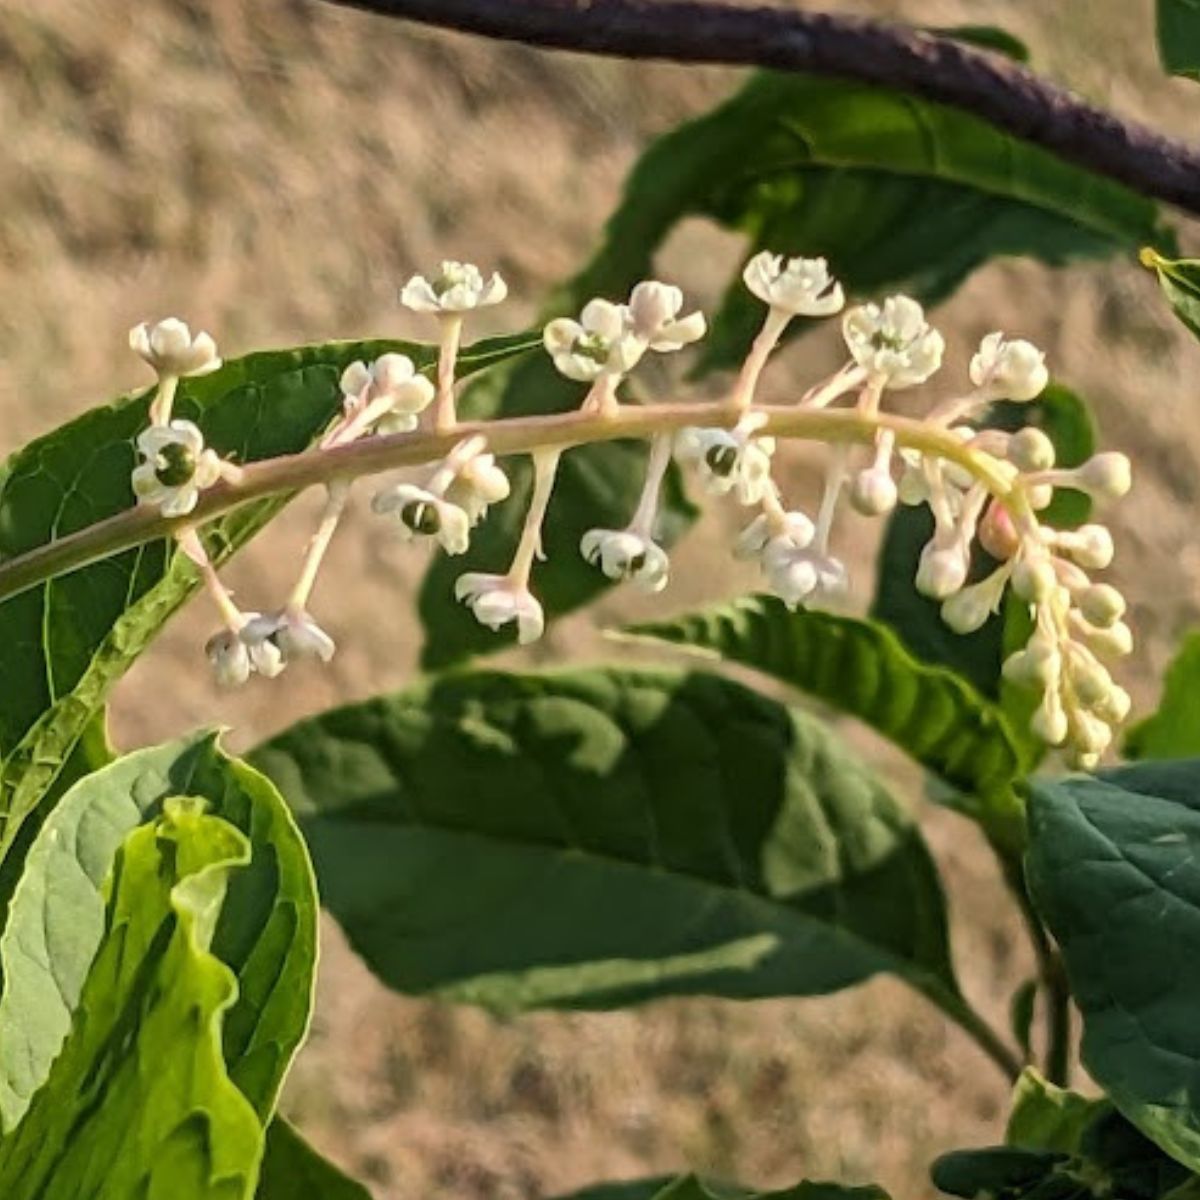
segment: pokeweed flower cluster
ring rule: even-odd
[[[1041,519],[1059,487],[1081,490],[1099,501],[1118,499],[1130,489],[1130,463],[1122,453],[1100,453],[1076,468],[1059,467],[1051,439],[1033,425],[1011,434],[986,426],[993,401],[1032,402],[1049,382],[1043,354],[1029,342],[992,333],[969,363],[969,389],[929,404],[921,418],[890,413],[887,395],[924,385],[940,370],[946,345],[918,302],[902,295],[852,308],[825,261],[761,253],[745,266],[744,284],[767,307],[762,326],[726,398],[714,404],[652,406],[636,430],[650,442],[644,487],[625,528],[589,530],[578,550],[602,574],[656,594],[668,585],[670,557],[656,536],[662,486],[673,458],[689,471],[707,494],[727,497],[748,511],[731,552],[758,565],[767,588],[792,607],[823,603],[847,591],[848,573],[834,546],[834,527],[844,502],[865,516],[884,517],[899,504],[929,504],[935,527],[916,570],[916,589],[939,602],[946,625],[964,635],[982,626],[1010,592],[1030,608],[1033,634],[1004,664],[1008,679],[1038,689],[1033,731],[1084,767],[1097,763],[1129,709],[1129,696],[1110,676],[1111,662],[1132,650],[1120,592],[1092,577],[1113,560],[1113,538],[1102,524],[1060,531]],[[433,381],[401,353],[351,365],[341,377],[342,410],[318,443],[323,451],[366,438],[458,430],[456,365],[465,318],[506,298],[505,281],[472,265],[445,261],[434,278],[414,277],[401,289],[401,303],[437,322],[440,352]],[[677,352],[706,335],[705,317],[687,310],[679,288],[646,280],[623,301],[595,298],[574,318],[553,319],[544,329],[544,347],[560,374],[581,385],[578,421],[590,423],[588,439],[630,436],[621,384],[647,356]],[[178,379],[214,370],[221,363],[211,337],[168,319],[133,331],[130,345],[157,371],[159,381],[132,480],[139,502],[185,520],[203,490],[224,479],[236,486],[241,469],[208,449],[197,426],[171,417]],[[352,484],[330,471],[324,513],[306,552],[296,585],[280,609],[243,612],[220,580],[193,527],[182,521],[175,536],[201,573],[224,621],[206,649],[219,682],[241,685],[254,673],[275,677],[296,657],[332,658],[336,646],[308,612],[308,601]],[[462,555],[491,507],[509,498],[511,482],[479,427],[472,427],[441,460],[376,492],[371,506],[407,540],[435,543],[448,555]],[[563,436],[530,448],[534,480],[523,529],[507,573],[463,573],[454,594],[489,629],[513,625],[522,644],[541,637],[546,622],[532,582],[560,459],[572,440]],[[761,376],[791,321],[841,315],[846,364],[790,402],[760,402]],[[822,499],[812,515],[788,505],[776,479],[779,444],[791,436],[829,443]]]

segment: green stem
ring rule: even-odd
[[[983,1051],[1000,1069],[1011,1083],[1015,1083],[1024,1067],[1021,1059],[980,1014],[958,993],[939,989],[924,991],[944,1012],[970,1036]]]
[[[1047,1081],[1061,1087],[1067,1087],[1070,1081],[1072,1036],[1071,995],[1061,956],[1053,944],[1028,894],[1019,860],[1015,861],[999,848],[993,846],[1000,860],[1005,881],[1016,901],[1033,948],[1037,965],[1038,977],[1045,1005],[1046,1047],[1043,1066]]]
[[[248,463],[237,480],[225,479],[203,492],[195,510],[185,518],[169,519],[150,506],[134,507],[0,564],[0,602],[54,577],[71,572],[123,551],[175,534],[183,525],[208,523],[250,501],[294,492],[314,485],[443,460],[464,437],[485,436],[490,451],[501,457],[621,439],[648,439],[687,427],[730,428],[740,416],[724,401],[700,404],[674,403],[651,407],[621,406],[615,414],[599,415],[580,412],[465,423],[451,431],[407,433],[361,439],[353,443]],[[814,411],[782,406],[761,406],[761,435],[831,443],[872,444],[879,429],[894,431],[897,445],[940,457],[964,467],[993,494],[1007,501],[1021,499],[995,460],[964,445],[955,435],[916,419],[887,414],[865,414],[852,410]]]

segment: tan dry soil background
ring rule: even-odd
[[[431,33],[301,0],[91,0],[0,0],[0,396],[4,450],[146,377],[123,347],[131,323],[174,312],[216,332],[225,353],[332,336],[419,331],[393,304],[399,280],[447,255],[502,268],[516,298],[495,320],[515,329],[531,316],[538,296],[585,255],[640,145],[735,87],[737,73],[550,56]],[[376,985],[329,922],[314,1034],[289,1087],[284,1107],[323,1148],[371,1182],[378,1198],[549,1196],[600,1179],[690,1168],[755,1184],[783,1184],[804,1176],[880,1181],[902,1199],[929,1193],[924,1167],[939,1150],[998,1137],[1007,1090],[988,1062],[925,1003],[888,979],[827,1000],[739,1005],[694,1000],[613,1015],[539,1016],[509,1021],[396,997]],[[1140,467],[1135,497],[1112,519],[1141,642],[1131,684],[1143,707],[1176,636],[1196,619],[1200,552],[1195,519],[1200,441],[1194,394],[1200,351],[1165,315],[1151,280],[1133,264],[1050,272],[1029,264],[997,264],[979,273],[938,315],[960,372],[971,342],[995,326],[1034,337],[1049,350],[1056,374],[1090,397],[1107,441],[1131,451]],[[315,607],[342,645],[334,665],[224,696],[210,686],[200,648],[212,618],[201,602],[179,617],[117,691],[113,731],[124,748],[162,739],[201,723],[227,722],[239,747],[330,704],[402,686],[413,678],[417,632],[410,598],[423,564],[365,516],[360,502],[337,545]],[[1162,78],[1152,55],[1152,0],[860,0],[831,6],[937,24],[997,22],[1030,41],[1040,67],[1113,108],[1195,134],[1200,91]],[[967,989],[997,1022],[1028,967],[988,858],[970,829],[943,813],[926,812],[929,835],[953,890],[956,944]],[[752,581],[726,565],[727,514],[712,514],[678,554],[674,585],[654,611],[734,594]],[[314,505],[301,501],[230,572],[247,605],[275,602],[308,530]],[[664,255],[663,269],[709,302],[737,256],[737,245],[700,227],[684,230]],[[621,595],[556,628],[536,660],[577,661],[612,653],[595,631],[652,606]],[[790,352],[775,386],[801,381],[834,362],[833,335]],[[861,601],[869,592],[874,529],[851,521],[845,531]],[[869,743],[915,803],[918,781]],[[813,489],[800,454],[793,474],[801,498]]]

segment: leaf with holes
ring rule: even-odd
[[[312,850],[323,900],[375,972],[394,988],[512,1011],[541,1007],[607,1008],[663,996],[696,993],[742,998],[827,993],[882,971],[894,971],[956,1014],[962,1005],[949,960],[943,900],[936,872],[917,829],[878,781],[811,719],[717,676],[599,670],[546,675],[454,674],[412,691],[323,714],[269,741],[251,757],[288,796]]]
[[[755,596],[671,620],[638,624],[628,631],[635,635],[712,653],[765,673],[865,721],[957,791],[955,805],[995,829],[997,837],[1019,840],[1022,807],[1014,789],[1029,767],[1001,712],[952,671],[920,662],[906,651],[895,634],[880,624],[818,611],[791,611],[779,599]]]
[[[165,799],[182,794],[206,799],[213,811],[245,836],[254,858],[232,878],[210,948],[234,973],[238,992],[224,1019],[224,1041],[230,1076],[263,1120],[271,1113],[285,1072],[308,1026],[316,951],[317,900],[306,849],[286,807],[269,781],[247,766],[222,754],[212,735],[202,735],[129,755],[85,777],[52,809],[30,849],[0,940],[3,991],[0,995],[0,1128],[11,1130],[22,1117],[68,1035],[105,929],[106,888],[120,847],[132,830],[158,820]]]
[[[253,1106],[226,1074],[222,1048],[222,1020],[237,998],[237,978],[209,947],[231,873],[249,862],[250,844],[232,824],[202,811],[202,801],[176,796],[155,821],[134,826],[119,843],[90,969],[77,1001],[79,1013],[48,1076],[19,1126],[0,1142],[0,1193],[8,1200],[78,1200],[170,1197],[174,1200],[242,1200],[254,1188],[264,1136]]]
[[[1200,1001],[1200,760],[1142,764],[1097,776],[1035,782],[1030,805],[1030,848],[1026,868],[1033,899],[1063,951],[1073,995],[1083,1017],[1082,1061],[1124,1115],[1173,1157],[1195,1170],[1200,1168],[1200,1029],[1194,1017]]]
[[[112,685],[197,585],[195,572],[163,539],[50,581],[0,604],[0,672],[7,683],[0,697],[0,814],[5,826],[0,850],[6,851]],[[213,447],[244,462],[302,450],[327,424],[339,408],[338,377],[347,364],[391,350],[407,353],[424,369],[431,369],[435,352],[428,347],[392,341],[366,341],[260,353],[229,361],[214,374],[181,383],[176,414],[196,421]],[[135,460],[134,439],[147,420],[148,393],[140,393],[91,411],[34,442],[11,457],[0,472],[0,557],[12,557],[132,506],[130,473]],[[210,526],[209,547],[220,562],[260,529],[286,502],[282,497],[247,505]],[[529,335],[480,343],[463,352],[464,370],[479,370],[530,348]]]

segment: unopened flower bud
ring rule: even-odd
[[[1056,686],[1060,676],[1062,661],[1059,652],[1049,644],[1031,641],[1025,648],[1014,653],[1003,664],[1002,672],[1005,679],[1020,686],[1028,686],[1043,691],[1052,686]]]
[[[1027,496],[1031,508],[1035,511],[1041,511],[1049,507],[1054,497],[1054,488],[1052,484],[1047,483],[1031,484],[1027,489]]]
[[[896,506],[898,499],[898,488],[890,472],[884,467],[872,467],[860,472],[855,478],[850,497],[852,506],[864,516],[881,516],[891,512]]]
[[[1084,756],[1101,756],[1112,742],[1113,733],[1109,724],[1089,712],[1077,710],[1073,712],[1070,720],[1072,744],[1077,754]]]
[[[1126,601],[1117,589],[1108,584],[1096,584],[1088,587],[1076,598],[1080,612],[1087,621],[1100,628],[1109,628],[1123,617],[1126,610]]]
[[[969,568],[969,561],[963,549],[957,545],[945,547],[939,546],[936,541],[930,541],[922,551],[914,584],[919,592],[934,599],[944,600],[962,588],[966,580]]]
[[[1042,557],[1022,558],[1014,568],[1012,576],[1013,590],[1020,599],[1036,604],[1047,598],[1058,585],[1057,577],[1053,566],[1048,558]]]
[[[994,611],[994,596],[980,585],[962,589],[945,600],[941,608],[941,618],[950,629],[957,633],[965,635],[976,631],[982,627]]]
[[[1087,622],[1076,612],[1071,612],[1071,623],[1074,630],[1093,653],[1103,659],[1126,656],[1132,652],[1133,644],[1132,632],[1127,624],[1119,620],[1106,628],[1100,628]]]
[[[1127,719],[1132,706],[1132,701],[1128,692],[1114,683],[1106,696],[1093,707],[1093,711],[1103,720],[1111,725],[1120,725]]]
[[[1020,537],[1006,508],[997,501],[992,500],[979,527],[978,540],[988,554],[1001,561],[1007,561],[1016,553],[1020,545]]]
[[[1076,651],[1071,657],[1070,677],[1071,685],[1080,701],[1090,709],[1100,703],[1107,697],[1113,686],[1113,681],[1108,671],[1092,656],[1076,647],[1071,647]]]
[[[1080,466],[1074,473],[1079,485],[1096,499],[1103,500],[1119,499],[1128,493],[1132,484],[1131,465],[1128,456],[1118,452],[1104,452],[1096,455]]]
[[[1059,746],[1066,740],[1068,733],[1068,720],[1056,692],[1048,691],[1031,719],[1030,728],[1039,739],[1052,746]]]
[[[1048,470],[1054,466],[1056,459],[1055,447],[1050,438],[1041,430],[1032,426],[1027,426],[1013,435],[1008,444],[1008,459],[1022,471],[1030,472]]]
[[[1107,527],[1097,524],[1083,525],[1077,530],[1057,534],[1057,544],[1072,560],[1082,567],[1089,570],[1106,568],[1110,565],[1114,556],[1114,546],[1111,534]]]

